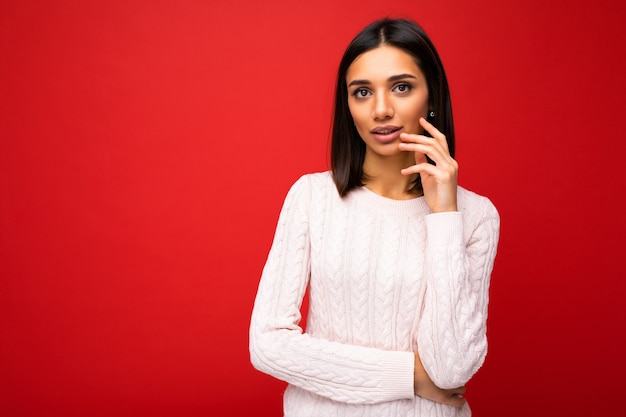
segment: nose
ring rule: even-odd
[[[382,120],[389,119],[393,117],[394,113],[393,107],[388,95],[383,92],[378,92],[380,93],[375,94],[374,101],[374,113],[373,115],[375,120]]]

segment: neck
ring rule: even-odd
[[[363,166],[364,178],[363,182],[366,188],[384,197],[399,200],[411,199],[422,195],[419,190],[412,190],[413,184],[418,175],[412,175],[406,176],[400,173],[401,169],[406,168],[415,164],[415,160],[413,154],[409,152],[391,156],[384,156],[367,153],[365,159]]]

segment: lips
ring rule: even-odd
[[[371,133],[376,134],[387,135],[395,132],[401,129],[400,127],[388,125],[386,126],[378,126],[371,130]]]
[[[370,132],[375,139],[381,143],[385,144],[390,143],[396,140],[399,136],[401,132],[401,127],[390,125],[386,125],[384,126],[378,126],[372,129]]]

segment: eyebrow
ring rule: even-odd
[[[395,75],[388,78],[387,82],[392,82],[400,80],[409,78],[412,79],[416,79],[418,78],[413,75],[409,74],[398,74],[400,75]],[[357,79],[349,83],[348,87],[350,87],[356,85],[367,85],[371,84],[371,82],[367,80],[361,80]]]

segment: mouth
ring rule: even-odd
[[[380,126],[371,130],[371,133],[375,134],[384,135],[388,135],[400,130],[401,129],[400,127],[392,126]]]
[[[397,126],[386,125],[388,126],[378,126],[371,130],[370,132],[375,139],[381,143],[390,143],[396,140],[399,136],[401,132],[402,128]]]

